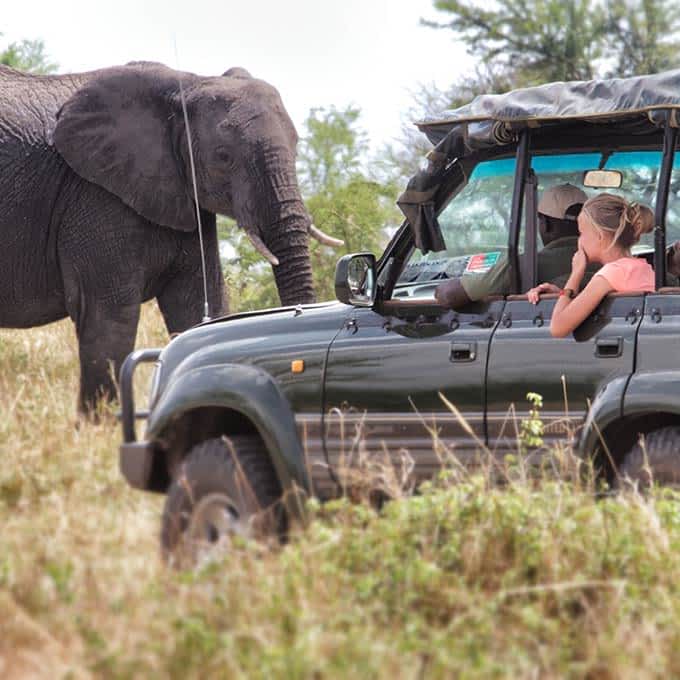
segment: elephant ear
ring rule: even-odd
[[[71,168],[83,178],[108,190],[148,220],[183,231],[195,230],[195,209],[182,158],[186,158],[184,151],[177,148],[180,143],[186,146],[181,105],[178,101],[179,75],[183,80],[183,87],[187,88],[197,76],[181,74],[159,64],[134,63],[98,72],[64,104],[58,114],[54,135],[55,146]]]

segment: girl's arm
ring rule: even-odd
[[[593,311],[605,296],[614,289],[604,277],[596,274],[586,286],[584,290],[573,299],[563,296],[559,298],[553,310],[550,327],[551,335],[555,337],[565,337],[581,324]],[[572,273],[564,289],[578,290],[582,275],[578,276]]]

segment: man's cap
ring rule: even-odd
[[[537,207],[538,212],[550,217],[563,220],[568,219],[576,220],[576,216],[568,216],[567,211],[573,204],[583,204],[587,200],[587,196],[584,191],[573,185],[567,183],[548,188],[542,194]]]

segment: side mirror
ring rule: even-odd
[[[375,256],[370,253],[358,253],[343,256],[336,265],[335,284],[336,297],[341,302],[355,306],[370,307],[374,304],[376,275],[375,268]]]

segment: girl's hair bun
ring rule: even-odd
[[[635,202],[631,202],[627,207],[626,214],[627,221],[631,222],[636,239],[640,238],[641,235],[651,232],[654,227],[654,214],[648,206]]]

